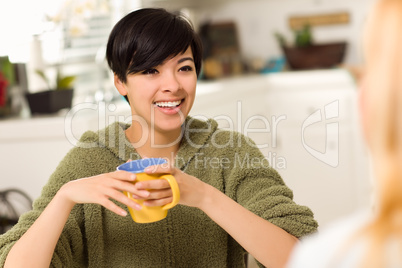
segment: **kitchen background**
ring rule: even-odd
[[[43,186],[61,159],[77,142],[80,135],[88,129],[97,130],[116,120],[126,121],[130,113],[129,108],[115,89],[104,59],[105,45],[109,32],[116,21],[133,9],[149,6],[164,7],[169,10],[180,10],[188,16],[203,36],[207,55],[202,76],[197,87],[197,98],[191,115],[216,118],[222,128],[229,128],[242,132],[255,140],[273,167],[279,171],[288,185],[293,189],[295,201],[313,208],[321,227],[355,210],[369,206],[371,198],[371,177],[369,159],[360,130],[357,108],[358,85],[357,80],[363,62],[360,44],[364,22],[373,0],[204,0],[142,0],[57,0],[16,0],[1,4],[4,16],[0,17],[0,68],[6,71],[11,61],[14,78],[0,85],[0,190],[20,189],[34,199],[38,197]],[[285,38],[287,47],[293,47],[295,38],[290,23],[299,20],[312,23],[309,35],[313,36],[313,45],[344,42],[347,50],[341,50],[341,61],[295,69],[279,44]],[[57,73],[75,78],[71,109],[50,108],[51,112],[41,111],[36,113],[27,96],[55,86]],[[11,212],[0,203],[0,218],[9,217]],[[18,208],[18,193],[9,197]],[[37,69],[48,78],[48,85],[38,73]],[[279,33],[283,39],[274,34]],[[6,74],[1,79],[6,80]]]

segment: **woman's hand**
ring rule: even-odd
[[[73,205],[80,203],[94,203],[99,204],[119,215],[126,216],[127,212],[115,204],[109,199],[113,199],[127,206],[129,206],[137,210],[141,210],[141,206],[131,199],[122,193],[122,191],[126,191],[135,194],[135,198],[147,198],[149,192],[145,190],[137,190],[137,187],[133,184],[136,178],[135,174],[124,171],[117,171],[71,181],[61,187],[58,194],[64,197],[65,200]]]
[[[164,165],[157,165],[148,167],[145,171],[148,174],[170,174],[175,177],[179,187],[180,193],[180,199],[179,203],[185,205],[195,207],[199,207],[205,195],[204,189],[208,185],[193,176],[187,174],[180,170],[170,165],[162,164]],[[136,192],[149,191],[149,196],[145,198],[143,197],[133,195],[134,198],[139,199],[144,199],[144,205],[149,206],[162,206],[172,202],[173,196],[169,183],[163,179],[157,179],[155,180],[143,181],[135,183]]]

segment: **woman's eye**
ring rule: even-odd
[[[144,71],[143,70],[142,74],[156,74],[159,72],[155,69],[148,69]]]
[[[179,71],[189,72],[193,70],[194,69],[190,66],[184,66],[180,68]]]

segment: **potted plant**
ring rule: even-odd
[[[347,45],[346,42],[336,42],[320,44],[315,43],[313,37],[310,25],[306,25],[301,29],[294,31],[294,45],[289,45],[284,37],[279,33],[275,33],[275,36],[286,58],[288,64],[291,69],[295,70],[329,68],[339,65],[343,60],[346,50]]]
[[[0,57],[0,117],[7,116],[11,114],[11,104],[10,91],[10,87],[14,85],[15,79],[14,71],[12,63],[9,61],[8,57]]]
[[[57,71],[56,82],[54,87],[52,87],[48,78],[45,74],[43,70],[36,70],[36,73],[41,77],[42,77],[48,86],[48,90],[43,91],[34,93],[27,93],[26,95],[29,105],[32,114],[40,113],[45,114],[55,113],[62,109],[67,108],[71,108],[72,104],[73,92],[73,84],[75,80],[76,76],[62,76],[59,71]]]

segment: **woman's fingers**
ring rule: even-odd
[[[138,182],[136,184],[137,189],[136,193],[141,193],[141,196],[134,194],[132,196],[134,199],[145,200],[144,205],[150,206],[154,206],[163,205],[168,203],[172,201],[172,197],[173,193],[168,182],[162,179],[155,180]],[[162,200],[167,198],[169,201]],[[141,190],[146,189],[148,190]]]
[[[173,201],[172,191],[168,182],[163,179],[159,179],[137,182],[135,174],[124,171],[116,171],[108,174],[114,179],[109,181],[111,187],[118,190],[128,192],[133,199],[144,200],[143,205],[150,206],[162,206]],[[111,191],[108,195],[110,198],[135,209],[141,209],[140,205],[120,192],[115,191]],[[157,165],[148,167],[145,172],[149,174],[175,174],[175,168],[169,165],[164,164],[162,165]]]
[[[146,181],[137,181],[136,174],[125,171],[116,171],[99,175],[70,182],[63,187],[70,200],[75,203],[98,203],[113,212],[119,215],[126,215],[126,211],[111,200],[113,200],[134,209],[140,210],[142,206],[135,201],[138,200],[143,200],[145,206],[162,206],[172,202],[173,198],[173,194],[168,181],[164,179],[158,179]],[[199,183],[195,178],[184,173],[170,165],[162,164],[164,165],[157,165],[147,168],[145,172],[149,174],[161,174],[159,175],[169,174],[174,176],[180,188],[182,204],[185,204],[193,206],[197,205],[197,201],[202,193],[198,188]]]
[[[152,190],[161,190],[169,188],[170,190],[170,184],[164,179],[153,179],[155,180],[141,181],[137,182],[136,181],[135,186],[137,190],[147,190],[145,189]]]
[[[160,199],[150,200],[145,200],[143,204],[146,206],[162,206],[171,203],[173,201],[173,197],[171,196],[169,197]]]
[[[173,175],[175,173],[176,169],[175,167],[169,164],[163,164],[159,165],[155,165],[147,167],[144,171],[148,174],[163,174],[163,173],[167,174],[171,174]]]
[[[173,194],[172,195],[172,191],[169,187],[168,189],[158,190],[153,190],[149,192],[149,196],[145,199],[149,200],[153,200],[167,198],[171,198]]]
[[[139,210],[141,209],[141,206],[133,200],[127,196],[123,193],[119,191],[117,191],[113,189],[108,189],[110,190],[106,193],[105,193],[108,197],[117,201],[125,205],[133,208]]]
[[[149,192],[146,190],[138,190],[135,186],[135,174],[123,171],[116,171],[114,172],[108,173],[86,178],[75,180],[68,183],[63,186],[62,189],[67,198],[76,204],[79,203],[96,203],[101,205],[119,215],[125,215],[125,210],[115,204],[112,199],[124,205],[140,210],[141,206],[122,192],[128,192],[134,194],[140,198],[145,198],[149,196]]]
[[[115,179],[126,181],[135,181],[136,177],[136,174],[125,171],[115,171],[107,174],[109,175],[109,176]]]
[[[105,199],[104,201],[99,204],[101,205],[107,209],[117,214],[117,215],[126,216],[127,214],[127,212],[122,208],[118,206],[110,200],[109,199]]]
[[[104,183],[107,184],[108,184],[109,187],[122,191],[130,192],[132,194],[141,197],[148,197],[149,193],[145,188],[140,189],[136,186],[137,182],[133,181],[128,182],[114,179],[111,179]]]

